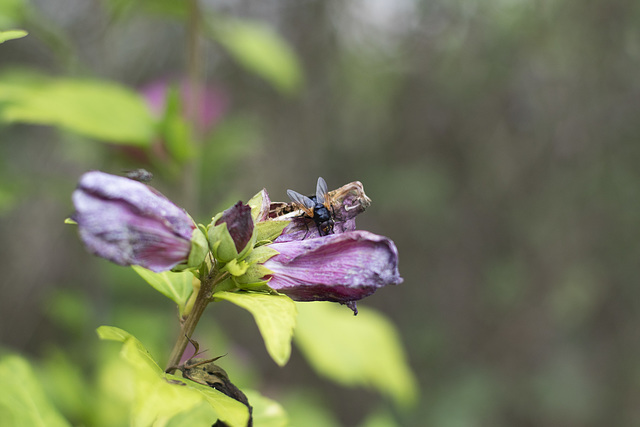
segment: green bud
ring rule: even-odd
[[[239,255],[237,251],[235,243],[228,231],[226,222],[214,226],[217,215],[208,230],[208,240],[213,256],[218,260],[225,263],[237,258]]]
[[[231,261],[233,259],[241,259],[247,255],[253,248],[255,244],[257,236],[251,212],[250,206],[246,205],[239,201],[235,205],[214,217],[208,231],[209,244],[213,252],[215,258],[224,263]]]

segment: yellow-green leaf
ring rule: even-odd
[[[122,143],[130,145],[147,146],[152,142],[155,129],[155,121],[141,96],[133,91],[116,83],[98,80],[57,79],[31,73],[5,73],[0,78],[0,119],[9,122],[17,122],[57,126],[86,136],[113,143]]]
[[[216,20],[210,23],[210,27],[213,38],[220,42],[237,61],[244,67],[262,77],[277,89],[284,93],[289,94],[295,93],[300,87],[302,83],[302,69],[295,54],[289,45],[283,38],[270,28],[261,23],[244,20],[237,20],[226,18],[222,20]]]
[[[0,419],[0,426],[17,426],[54,427],[71,426],[68,422],[60,415],[46,396],[34,372],[26,360],[18,356],[10,355],[0,360]]]
[[[9,40],[18,39],[24,37],[29,34],[27,33],[29,32],[22,30],[9,30],[5,31],[0,31],[0,43],[2,43]]]
[[[338,383],[348,386],[368,386],[393,399],[398,405],[405,406],[415,403],[417,397],[418,389],[413,373],[407,363],[407,359],[397,331],[391,322],[382,313],[360,306],[358,316],[353,316],[351,311],[335,303],[298,303],[298,325],[295,335],[295,341],[310,363],[318,373]]]
[[[172,300],[177,304],[181,315],[184,313],[186,304],[193,291],[193,281],[195,278],[192,273],[186,271],[182,272],[171,272],[171,271],[156,273],[139,266],[131,266],[137,273],[154,288]]]
[[[236,427],[242,427],[246,426],[249,416],[246,406],[239,402],[214,389],[174,375],[165,374],[141,343],[129,333],[121,329],[102,325],[98,330],[99,336],[103,339],[115,340],[124,343],[120,353],[121,357],[131,365],[135,374],[135,395],[132,410],[131,424],[134,426],[165,425],[171,418],[194,407],[204,400],[208,402],[219,418],[231,426]]]
[[[248,390],[245,394],[253,408],[254,426],[267,427],[285,427],[289,426],[287,413],[279,403],[262,395],[256,391]]]
[[[247,310],[252,314],[263,338],[268,352],[274,361],[280,366],[284,366],[290,357],[291,347],[291,340],[296,322],[297,311],[295,303],[288,297],[283,295],[275,295],[256,292],[217,292],[212,297],[226,300]]]

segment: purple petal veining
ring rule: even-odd
[[[351,303],[369,295],[385,285],[402,283],[398,270],[398,253],[395,245],[390,239],[365,231],[350,231],[344,233],[309,239],[270,244],[271,248],[277,250],[279,254],[265,262],[264,266],[274,273],[268,277],[270,287],[298,301],[334,301],[356,307]]]
[[[168,270],[187,260],[191,249],[190,241],[195,225],[187,213],[150,187],[134,180],[97,171],[92,171],[83,175],[72,197],[76,210],[72,218],[78,223],[80,237],[90,252],[120,265],[139,265],[156,272]]]

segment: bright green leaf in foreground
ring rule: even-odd
[[[193,283],[194,277],[192,273],[188,272],[171,272],[171,271],[156,273],[139,266],[131,266],[137,273],[155,289],[172,300],[177,304],[181,315],[184,313],[186,304],[193,291]]]
[[[0,31],[0,43],[2,43],[9,40],[18,39],[24,37],[28,34],[27,31],[21,30],[10,30],[6,31]]]
[[[0,426],[36,426],[47,427],[70,426],[68,422],[59,414],[45,395],[37,378],[27,361],[20,357],[11,355],[4,358],[0,361]]]
[[[246,426],[249,415],[246,406],[239,402],[210,387],[204,386],[177,376],[164,373],[141,343],[134,337],[127,332],[118,328],[106,326],[101,326],[97,332],[102,339],[114,340],[124,343],[120,355],[133,369],[135,376],[135,395],[132,412],[131,425],[136,426],[163,425],[176,415],[194,407],[204,400],[209,403],[219,418],[234,427]]]
[[[302,81],[302,70],[296,56],[287,42],[271,29],[260,23],[247,21],[234,20],[228,19],[216,20],[210,23],[210,27],[213,37],[225,47],[229,52],[241,65],[265,79],[277,89],[287,94],[292,94],[300,88]]]
[[[279,403],[268,398],[255,391],[250,390],[245,392],[249,402],[253,408],[253,414],[254,426],[267,427],[285,427],[289,425],[287,413]]]
[[[334,303],[298,303],[299,315],[295,338],[296,343],[317,372],[341,384],[349,386],[369,386],[390,397],[398,404],[404,406],[414,403],[417,396],[417,385],[409,367],[397,332],[391,323],[380,313],[374,310],[360,307],[358,316],[353,316],[350,311]]]
[[[154,135],[155,123],[142,97],[128,88],[112,82],[92,80],[56,79],[30,73],[6,73],[0,76],[0,120],[5,121],[57,126],[86,136],[112,143],[121,143],[140,146],[145,146],[150,144]]]
[[[247,310],[253,315],[263,338],[268,352],[272,358],[278,365],[283,366],[287,363],[291,352],[291,340],[296,322],[297,311],[295,303],[288,297],[281,295],[273,295],[255,292],[217,292],[212,297],[226,300]]]

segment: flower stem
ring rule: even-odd
[[[199,0],[188,0],[187,43],[186,49],[187,55],[187,86],[186,109],[191,130],[191,140],[187,142],[195,149],[195,153],[199,153],[202,148],[203,134],[198,122],[203,106],[203,54],[201,46],[202,17]],[[190,207],[190,211],[198,211],[198,199],[199,185],[198,179],[201,163],[198,159],[199,155],[194,155],[183,168],[183,204]]]
[[[165,371],[170,372],[174,371],[177,367],[191,337],[206,307],[211,300],[214,288],[220,281],[226,278],[227,274],[215,275],[209,275],[201,280],[201,285],[198,295],[191,311],[187,318],[182,325],[179,335],[168,360]]]

